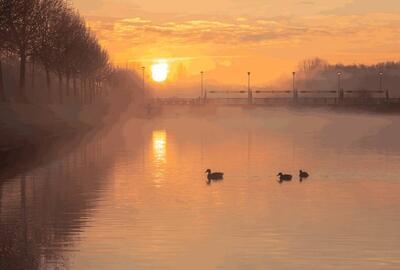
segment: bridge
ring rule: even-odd
[[[372,105],[395,104],[400,104],[400,98],[396,98],[390,97],[390,93],[388,89],[384,90],[346,90],[342,89],[340,90],[281,90],[231,91],[217,90],[205,91],[203,97],[191,98],[179,98],[175,97],[167,98],[153,98],[153,103],[160,105],[205,105],[209,104],[218,105],[285,105],[293,104],[314,105]]]

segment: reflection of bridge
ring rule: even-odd
[[[342,90],[284,90],[278,91],[270,90],[248,91],[206,91],[203,98],[155,98],[154,102],[160,105],[201,105],[205,104],[224,105],[263,105],[296,104],[321,105],[334,105],[338,104],[359,105],[399,104],[400,104],[400,98],[391,98],[389,94],[389,90]]]

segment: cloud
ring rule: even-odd
[[[400,11],[400,1],[396,0],[384,0],[380,1],[372,0],[352,0],[339,7],[326,11],[322,12],[322,14],[346,15],[360,15],[370,13],[396,13]]]
[[[190,44],[193,43],[233,44],[238,43],[256,43],[285,42],[295,39],[304,39],[319,36],[352,36],[361,34],[366,35],[380,28],[379,30],[391,31],[395,34],[400,26],[400,15],[395,15],[389,16],[382,14],[376,14],[365,16],[360,15],[348,16],[316,16],[300,19],[287,18],[246,21],[234,19],[230,20],[210,20],[204,19],[177,21],[156,22],[138,17],[119,19],[89,19],[90,25],[99,35],[100,39],[106,39],[111,38],[123,41],[125,40],[131,44],[152,44],[162,42]]]
[[[111,0],[72,0],[76,8],[85,15],[98,16],[123,17],[128,16],[132,16],[132,14],[136,14],[139,12],[143,12],[140,7],[140,6],[130,0],[117,0],[119,1]]]
[[[296,4],[301,5],[307,5],[311,6],[317,4],[313,1],[300,1]]]

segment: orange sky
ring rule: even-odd
[[[317,56],[334,63],[369,63],[388,60],[399,60],[400,36],[400,2],[396,0],[284,0],[276,1],[254,0],[204,0],[200,1],[170,0],[72,0],[74,4],[86,18],[104,46],[108,49],[114,62],[125,66],[128,62],[130,67],[150,66],[156,59],[163,58],[169,61],[171,68],[170,83],[181,83],[198,82],[200,70],[205,70],[208,83],[235,85],[246,85],[246,71],[253,71],[252,81],[256,85],[263,85],[289,76],[300,60]]]

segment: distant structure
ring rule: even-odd
[[[206,90],[204,87],[204,71],[201,71],[200,92],[200,99],[196,98],[157,98],[152,101],[162,105],[204,105],[208,104],[221,105],[253,105],[257,106],[264,105],[283,105],[287,104],[304,105],[377,105],[400,104],[400,98],[391,98],[389,89],[383,89],[383,72],[379,72],[379,90],[344,90],[342,83],[342,77],[343,73],[340,71],[337,72],[337,90],[298,90],[296,87],[296,72],[292,72],[293,80],[293,86],[291,90],[272,90],[260,89],[253,91],[251,84],[251,71],[247,72],[247,90]],[[259,96],[261,94],[265,95],[263,97]]]

